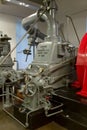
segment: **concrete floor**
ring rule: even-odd
[[[22,126],[16,121],[10,117],[0,108],[0,130],[27,130]],[[54,122],[52,122],[44,126],[37,129],[38,130],[66,130],[66,129],[60,126]]]

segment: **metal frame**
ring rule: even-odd
[[[23,127],[27,128],[29,126],[29,123],[28,123],[28,117],[30,113],[33,112],[29,110],[29,112],[26,114],[26,122],[25,125],[15,117],[14,117],[13,113],[10,112],[6,108],[9,108],[10,107],[9,104],[8,105],[7,107],[5,106],[5,103],[6,103],[6,99],[5,100],[6,96],[7,96],[8,99],[8,95],[11,98],[17,99],[23,102],[25,101],[11,93],[11,92],[9,92],[7,93],[6,91],[4,91],[4,89],[5,87],[3,87],[2,91],[3,91],[3,94],[1,95],[3,100],[2,100],[3,102],[2,102],[2,105],[3,105],[3,110],[4,110],[4,112],[6,112],[8,115],[11,116],[12,118],[15,119],[17,122],[20,123]],[[12,102],[12,107],[13,107],[14,102]],[[8,101],[9,103],[11,102],[10,100]],[[8,88],[9,89],[9,87]],[[13,100],[12,100],[13,101]]]

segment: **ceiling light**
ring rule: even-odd
[[[19,5],[24,7],[29,8],[36,10],[40,7],[37,6],[33,6],[32,4],[28,4],[24,2],[22,2],[19,0],[5,0],[3,1],[9,2],[13,4]]]
[[[19,5],[26,7],[30,7],[28,6],[30,5],[23,2],[19,2]]]
[[[22,2],[20,2],[19,5],[22,5]]]
[[[22,3],[23,6],[25,6],[25,3]]]
[[[29,7],[29,4],[26,4],[25,7]]]
[[[12,0],[5,0],[9,2]]]

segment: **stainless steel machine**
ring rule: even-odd
[[[12,69],[12,68],[14,64],[12,60],[11,55],[9,55],[7,59],[1,64],[0,65],[0,88],[2,88],[3,87],[5,82],[9,82],[7,81],[8,79],[12,82],[14,82],[16,78],[15,72],[16,71]],[[7,55],[11,49],[10,48],[10,44],[9,40],[11,40],[11,38],[6,35],[1,34],[0,37],[0,64]]]
[[[27,69],[20,71],[16,71],[12,69],[13,63],[10,56],[8,56],[8,58],[0,67],[2,71],[3,76],[0,76],[0,82],[1,86],[3,89],[3,110],[15,119],[25,127],[30,127],[28,128],[33,129],[46,123],[53,120],[53,117],[64,112],[63,108],[64,106],[64,102],[58,99],[57,92],[57,90],[62,90],[63,87],[67,88],[75,79],[75,58],[76,58],[75,54],[76,48],[72,44],[62,40],[58,33],[58,27],[56,19],[56,15],[58,8],[56,4],[55,0],[46,0],[48,1],[44,1],[44,3],[42,7],[35,13],[23,19],[22,24],[26,31],[30,34],[30,39],[29,48],[28,50],[24,50],[24,53],[28,56],[30,53],[31,46],[37,46],[35,56],[33,61],[27,68]],[[3,56],[7,55],[10,50],[10,47],[8,41],[9,39],[6,35],[5,38],[1,37],[0,42],[0,57],[0,61],[2,57]],[[31,25],[38,21],[45,22],[47,23],[47,34],[42,33],[41,31],[34,26]],[[37,44],[36,40],[38,36],[41,40],[42,38],[42,42],[38,43]],[[36,123],[38,119],[40,122]]]

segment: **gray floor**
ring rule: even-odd
[[[27,130],[16,121],[7,115],[1,108],[0,106],[0,130]],[[66,129],[60,126],[54,122],[50,123],[36,130],[66,130]]]

